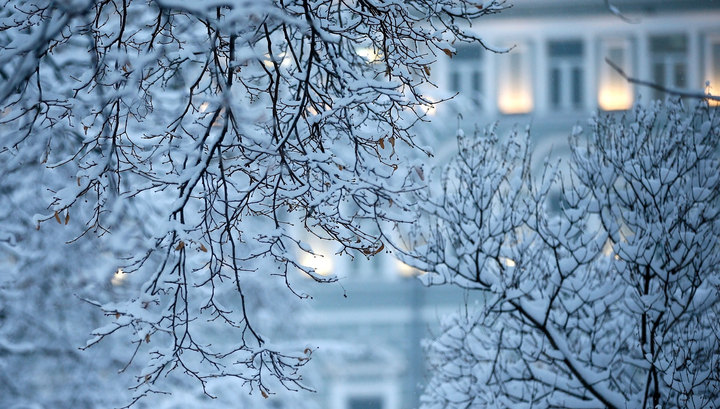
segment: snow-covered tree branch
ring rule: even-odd
[[[29,217],[3,214],[3,243],[23,257],[28,235],[27,225],[40,229],[58,219],[80,226],[77,237],[90,233],[111,238],[110,252],[128,258],[122,270],[147,284],[129,302],[100,303],[110,322],[96,330],[91,345],[114,333],[130,330],[137,354],[150,359],[137,376],[137,397],[146,394],[170,371],[178,369],[204,384],[211,378],[234,376],[267,395],[271,378],[288,388],[305,388],[299,370],[309,357],[302,347],[294,353],[267,342],[252,311],[246,284],[260,276],[290,284],[295,270],[321,281],[332,281],[299,262],[299,254],[312,251],[301,236],[309,234],[338,243],[342,250],[374,254],[382,245],[376,224],[402,220],[403,201],[400,194],[416,189],[406,151],[421,150],[409,131],[433,102],[422,95],[436,53],[452,54],[454,41],[481,41],[468,27],[472,19],[502,10],[502,2],[470,0],[375,1],[371,0],[136,1],[132,0],[21,1],[5,0],[0,11],[0,147],[3,162],[16,163],[2,177],[20,181],[12,187],[38,183],[52,195],[44,211]],[[196,328],[207,320],[236,329],[233,345],[216,349]],[[44,168],[40,177],[26,167]]]
[[[484,293],[483,302],[445,320],[440,335],[426,345],[432,367],[430,381],[423,398],[424,408],[514,407],[713,408],[720,406],[720,301],[720,172],[720,116],[705,104],[692,112],[673,104],[636,109],[625,116],[603,115],[593,121],[587,140],[577,131],[572,139],[573,150],[568,174],[546,167],[547,173],[538,182],[529,178],[525,144],[518,138],[499,139],[493,134],[460,138],[459,152],[443,175],[442,195],[422,197],[424,223],[418,224],[409,244],[415,266],[428,272],[423,278],[430,284],[450,283]],[[553,183],[561,192],[560,211],[546,209]]]

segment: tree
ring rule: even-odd
[[[259,276],[291,285],[293,271],[299,271],[319,281],[329,281],[298,261],[299,253],[311,252],[299,232],[339,243],[343,250],[373,254],[383,248],[376,225],[394,217],[385,208],[405,208],[400,193],[414,189],[407,150],[421,150],[410,133],[411,126],[424,119],[424,107],[433,103],[422,95],[436,53],[453,54],[453,41],[481,41],[466,24],[478,17],[502,10],[502,2],[471,0],[352,1],[312,0],[207,1],[195,4],[183,1],[79,0],[66,2],[5,0],[0,11],[0,150],[3,160],[18,165],[5,169],[3,189],[17,191],[39,183],[52,197],[39,215],[18,220],[11,214],[3,213],[4,246],[19,260],[31,258],[35,234],[53,220],[69,221],[82,227],[72,241],[94,233],[103,239],[108,252],[126,259],[122,270],[146,284],[126,303],[89,302],[101,305],[110,322],[96,330],[91,345],[116,332],[128,331],[136,351],[132,359],[148,358],[137,375],[135,398],[154,391],[154,384],[176,368],[205,385],[213,378],[234,377],[267,396],[273,379],[288,388],[305,388],[298,370],[308,358],[306,351],[281,350],[268,344],[254,320],[246,284]],[[235,343],[216,350],[197,328],[208,320],[235,330]]]
[[[85,227],[74,220],[93,213],[91,203],[77,203],[70,218],[58,216],[49,223],[36,225],[36,217],[43,212],[52,195],[44,186],[63,182],[72,176],[62,168],[50,173],[40,165],[41,157],[27,155],[33,150],[23,150],[0,163],[3,181],[0,193],[0,216],[7,228],[0,239],[0,401],[2,408],[107,408],[127,405],[131,400],[127,388],[134,386],[133,377],[143,370],[146,363],[142,356],[129,363],[137,346],[127,342],[128,333],[105,340],[102,344],[85,351],[78,349],[86,344],[89,332],[106,323],[101,311],[85,300],[101,305],[120,303],[128,297],[136,297],[141,283],[117,269],[123,262],[115,253],[118,248],[138,248],[137,244],[126,240],[130,235],[127,231],[141,228],[142,224],[125,222],[120,228],[100,238],[89,235],[78,240]],[[214,379],[208,383],[208,393],[218,398],[211,399],[187,377],[177,372],[165,377],[161,390],[170,394],[156,394],[140,403],[137,407],[168,408],[192,407],[225,408],[235,405],[256,408],[315,408],[313,400],[302,394],[291,396],[276,388],[276,396],[264,400],[259,392],[252,396],[243,391],[241,379]],[[257,277],[243,277],[243,287],[248,293],[249,310],[263,334],[276,340],[301,343],[302,329],[292,319],[301,302],[290,299],[278,302],[284,295],[284,284]],[[212,322],[196,323],[196,330],[216,348],[226,346],[234,331]],[[235,306],[228,288],[218,288],[216,296],[231,308]],[[145,347],[161,346],[163,338],[153,337]],[[316,376],[312,370],[303,370],[304,378]],[[287,317],[283,320],[275,320],[271,317]]]
[[[405,261],[428,273],[423,278],[429,284],[449,283],[483,294],[483,302],[445,319],[437,337],[425,343],[432,374],[422,399],[424,408],[517,407],[710,408],[720,407],[720,300],[720,172],[720,116],[705,104],[690,112],[678,104],[636,109],[624,116],[603,115],[593,121],[587,141],[576,128],[571,141],[572,152],[567,175],[548,165],[539,181],[530,178],[527,144],[516,136],[500,140],[492,131],[483,136],[459,137],[459,152],[443,173],[441,193],[435,196],[425,191],[420,198],[423,221],[411,232]],[[547,203],[554,184],[561,193],[560,211],[548,211]]]

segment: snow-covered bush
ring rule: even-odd
[[[503,140],[491,135],[460,138],[460,150],[444,174],[442,195],[422,197],[424,220],[411,235],[416,267],[428,272],[423,278],[430,284],[449,283],[485,294],[482,302],[446,319],[437,337],[426,342],[431,377],[422,399],[422,408],[529,407],[692,408],[720,408],[720,130],[719,112],[704,105],[691,112],[674,104],[637,109],[623,116],[603,115],[593,120],[586,138],[578,128],[573,135],[569,174],[559,175],[553,167],[535,181],[527,173],[528,156],[517,136]],[[554,183],[561,192],[561,211],[552,213],[546,209],[548,194]]]

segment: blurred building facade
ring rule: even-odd
[[[452,59],[441,54],[432,69],[438,99],[458,93],[454,100],[439,107],[434,115],[459,119],[437,139],[436,150],[439,158],[447,157],[455,147],[454,125],[467,128],[499,121],[502,126],[531,125],[534,156],[563,155],[571,128],[577,124],[583,125],[592,113],[600,111],[626,111],[635,104],[666,97],[663,93],[629,84],[604,61],[610,60],[630,76],[671,88],[689,89],[720,95],[720,2],[712,0],[611,0],[608,5],[604,0],[513,0],[511,8],[495,16],[486,17],[472,24],[490,47],[510,49],[505,53],[492,53],[475,46],[458,46]],[[303,320],[312,335],[330,342],[321,342],[316,364],[321,366],[322,379],[315,380],[318,400],[326,409],[411,409],[417,407],[425,376],[421,340],[429,336],[444,314],[463,308],[469,296],[451,287],[424,288],[412,276],[416,273],[393,259],[391,254],[382,253],[368,260],[326,259],[314,267],[337,273],[341,283],[311,288],[311,308]],[[612,6],[622,14],[613,13]]]

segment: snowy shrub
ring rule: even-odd
[[[638,108],[624,116],[603,115],[591,121],[589,136],[573,133],[568,175],[546,166],[547,173],[535,181],[527,174],[528,157],[517,137],[502,140],[492,135],[459,138],[460,150],[444,174],[442,195],[424,197],[423,220],[411,235],[416,267],[428,272],[424,277],[428,284],[449,283],[485,294],[483,302],[445,320],[437,337],[426,342],[431,377],[422,399],[422,408],[528,407],[693,408],[720,408],[720,161],[720,119],[716,110],[703,105],[691,112],[676,104]],[[548,212],[545,205],[553,183],[561,192],[561,212]]]

